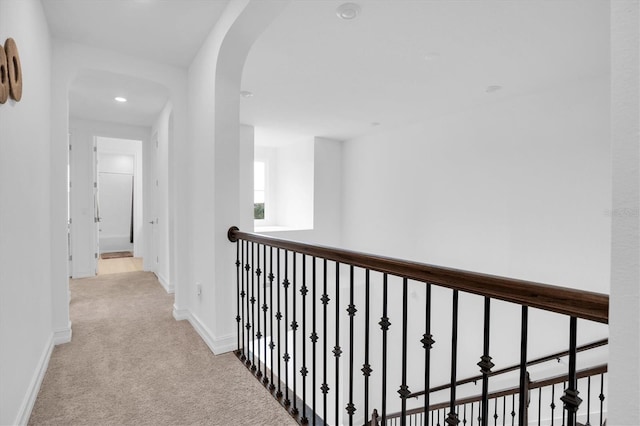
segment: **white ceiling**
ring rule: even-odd
[[[58,38],[97,47],[116,51],[157,62],[184,67],[190,64],[205,38],[217,21],[229,0],[41,0],[52,34]]]
[[[53,37],[118,52],[155,62],[186,68],[191,62],[205,39],[217,21],[229,0],[41,0]],[[72,84],[69,95],[70,116],[80,118],[151,127],[168,98],[167,90],[161,85],[132,76],[122,75],[99,71],[85,71]],[[113,98],[119,94],[124,95],[129,101],[125,104],[117,104]]]
[[[376,129],[387,128],[520,95],[553,88],[577,79],[607,75],[609,67],[609,2],[598,0],[511,1],[473,0],[443,1],[421,0],[360,0],[361,15],[350,22],[338,19],[335,10],[343,1],[327,0],[294,0],[256,42],[247,59],[243,74],[242,89],[253,92],[254,96],[241,101],[241,122],[281,133],[348,139]],[[491,93],[485,91],[490,84],[504,86],[501,90]]]
[[[69,102],[70,116],[77,118],[143,126],[152,126],[170,96],[165,87],[154,82],[130,76],[95,70],[87,70],[81,72],[73,83],[69,92]],[[113,99],[117,96],[121,96],[127,99],[127,103],[118,103]]]
[[[334,10],[344,2],[333,0],[294,0],[257,41],[248,56],[243,74],[242,89],[253,92],[255,96],[241,100],[241,122],[256,126],[258,134],[280,134],[279,138],[319,136],[345,140],[372,131],[387,128],[542,90],[551,90],[574,80],[607,75],[609,67],[609,2],[601,0],[359,0],[362,11],[358,19],[347,21],[338,19]],[[52,33],[56,37],[141,57],[161,63],[187,67],[227,4],[228,0],[42,0]],[[108,90],[118,83],[141,88],[138,99],[149,96],[148,109],[138,111],[141,124],[144,113],[153,114],[162,95],[147,84],[120,76],[91,73],[78,79],[71,92],[72,113],[108,116],[112,119],[127,120],[113,111],[113,94],[105,101]],[[501,85],[502,89],[493,93],[485,93],[489,85]]]

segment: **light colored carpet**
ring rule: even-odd
[[[240,362],[233,354],[214,356],[186,320],[178,322],[172,317],[173,297],[165,292],[153,274],[146,271],[108,275],[71,281],[71,316],[73,324],[73,342],[55,347],[29,423],[35,425],[288,425],[297,424]]]

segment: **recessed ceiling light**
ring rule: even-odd
[[[485,90],[486,93],[491,93],[496,92],[502,89],[502,86],[498,85],[489,85],[491,86],[487,86]]]
[[[338,17],[344,20],[352,20],[356,18],[359,14],[361,10],[360,5],[353,3],[345,3],[336,8],[336,13]]]
[[[254,96],[254,94],[253,93],[249,91],[244,90],[240,92],[240,95],[244,98],[249,98]]]
[[[127,99],[123,97],[118,97],[120,96],[114,98],[114,99],[116,102],[123,103],[127,102]]]

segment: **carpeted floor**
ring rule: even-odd
[[[293,425],[297,424],[232,354],[214,356],[186,320],[178,322],[172,317],[173,296],[166,293],[151,272],[131,272],[71,281],[71,317],[73,324],[73,342],[55,347],[29,423],[33,425],[240,425]]]

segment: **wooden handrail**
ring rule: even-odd
[[[286,240],[254,233],[243,232],[236,227],[231,227],[228,231],[228,238],[232,243],[241,240],[250,241],[372,270],[421,282],[426,282],[453,289],[540,309],[597,322],[608,324],[609,296],[604,294],[478,273],[352,251]]]
[[[555,384],[563,383],[567,381],[567,375],[563,374],[550,378],[531,382],[529,388],[532,389],[540,388]],[[579,379],[600,374],[607,373],[608,371],[608,364],[602,364],[597,366],[581,370],[576,372],[577,379]]]
[[[535,365],[569,355],[569,351],[567,350],[532,360],[527,362],[526,365],[529,366]],[[603,346],[608,344],[608,339],[602,339],[597,341],[577,347],[576,350],[577,353]],[[491,377],[520,369],[520,364],[519,364],[493,371],[487,375]],[[476,375],[478,376],[471,377],[457,381],[454,385],[458,386],[478,381],[483,379],[483,375]],[[431,393],[451,388],[451,383],[448,383],[431,388],[429,391]],[[406,398],[418,397],[425,394],[424,390],[409,394]]]
[[[538,381],[529,381],[527,388],[529,390],[548,386],[565,382],[568,376],[565,374]],[[579,379],[604,373],[608,371],[607,363],[593,367],[584,369],[577,372],[577,378]],[[518,394],[520,390],[519,386],[496,391],[488,394],[488,400]],[[455,404],[456,406],[478,402],[482,400],[482,394],[470,397],[456,400]],[[429,411],[448,408],[450,405],[449,401],[440,403],[429,405]],[[422,413],[424,412],[424,407],[412,409],[406,411],[406,416]],[[386,415],[387,420],[401,417],[401,412]]]

